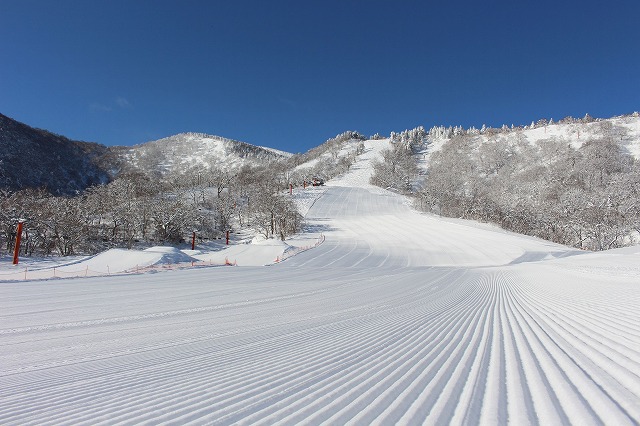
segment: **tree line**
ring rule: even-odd
[[[284,239],[299,230],[302,219],[290,197],[284,190],[285,186],[271,168],[246,166],[236,171],[212,170],[191,170],[187,173],[159,180],[140,173],[131,173],[120,176],[108,184],[93,186],[76,196],[55,196],[43,190],[28,189],[12,192],[6,191],[0,192],[0,238],[10,252],[13,248],[17,220],[24,219],[26,223],[21,248],[25,254],[51,255],[92,254],[111,248],[184,243],[194,231],[200,240],[223,238],[226,231],[249,227],[268,238],[275,237]]]
[[[391,148],[382,151],[382,160],[374,162],[373,167],[373,172],[370,182],[371,184],[403,193],[410,194],[413,192],[416,177],[420,171],[416,159],[418,154],[425,149],[427,144],[427,131],[421,126],[411,130],[406,130],[400,133],[391,132],[390,136]]]
[[[452,137],[441,149],[432,155],[424,186],[417,194],[417,205],[424,210],[451,217],[457,217],[495,223],[506,229],[583,249],[602,250],[630,245],[640,231],[640,165],[623,146],[625,129],[604,121],[600,124],[595,135],[578,147],[561,138],[553,137],[530,144],[521,132],[493,135],[486,139],[474,134],[462,134]]]
[[[427,133],[421,128],[392,135],[390,149],[384,150],[382,160],[375,163],[371,184],[413,196],[417,208],[444,216],[476,220],[494,223],[508,230],[587,250],[602,250],[635,244],[640,236],[640,164],[624,147],[628,137],[626,128],[586,116],[581,119],[565,118],[559,123],[577,125],[576,131],[580,131],[580,125],[590,124],[592,128],[585,143],[575,144],[560,137],[550,137],[531,144],[522,132],[523,128],[473,129],[434,127]],[[426,176],[420,176],[417,162],[429,142],[438,138],[449,139],[440,150],[432,154]],[[553,123],[543,119],[524,128],[539,128]]]

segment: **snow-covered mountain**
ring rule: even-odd
[[[150,174],[180,174],[190,170],[201,170],[206,171],[214,168],[226,170],[235,169],[247,164],[253,165],[264,164],[289,157],[291,154],[276,150],[257,146],[246,143],[217,136],[200,133],[182,133],[176,135],[134,146],[123,151],[122,156],[126,165]]]
[[[169,173],[181,173],[190,170],[206,171],[216,167],[227,170],[246,165],[259,165],[287,158],[290,154],[279,150],[252,145],[244,142],[198,133],[184,133],[130,147],[109,147],[96,143],[76,141],[41,129],[37,129],[0,114],[0,189],[17,190],[27,188],[45,188],[53,194],[74,194],[94,185],[108,182],[123,172],[136,171],[151,175],[164,176]]]

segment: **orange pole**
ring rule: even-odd
[[[23,221],[19,221],[17,227],[16,238],[14,250],[13,263],[14,265],[18,264],[19,260],[19,254],[21,239],[22,230],[23,226]]]

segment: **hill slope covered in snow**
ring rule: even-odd
[[[271,161],[283,160],[291,155],[282,151],[261,147],[221,137],[199,133],[182,133],[176,135],[142,144],[123,150],[122,154],[128,167],[142,171],[150,175],[158,175],[162,176],[170,174],[177,175],[196,170],[208,171],[212,169],[231,170],[237,169],[244,165],[250,165],[267,164]]]
[[[504,126],[498,129],[484,127],[480,129],[471,128],[435,126],[429,130],[429,147],[427,155],[439,151],[443,145],[455,136],[464,134],[481,137],[483,144],[499,138],[516,138],[537,146],[541,141],[558,140],[566,143],[575,148],[580,148],[584,143],[594,139],[608,138],[620,143],[623,148],[636,159],[640,159],[640,117],[638,113],[625,115],[604,119],[595,119],[588,116],[582,119],[567,118],[557,121],[542,119],[525,126],[513,127]]]
[[[640,250],[636,247],[592,254],[474,222],[448,219],[413,211],[404,197],[369,185],[372,163],[389,144],[389,140],[365,141],[364,151],[346,174],[315,191],[311,203],[304,188],[291,195],[306,202],[307,231],[297,238],[324,237],[320,245],[268,267],[199,267],[167,272],[47,281],[7,282],[0,284],[0,423],[85,423],[346,424],[637,424],[640,420]],[[250,243],[244,255],[252,258]]]
[[[494,223],[512,231],[535,236],[583,249],[600,250],[627,246],[640,241],[640,211],[637,206],[640,192],[640,117],[636,114],[605,120],[584,119],[578,120],[568,119],[552,124],[542,120],[524,128],[481,129],[435,128],[430,130],[429,143],[424,162],[427,177],[418,191],[418,202],[423,209],[442,215]]]
[[[15,190],[26,188],[45,188],[55,194],[73,194],[92,185],[106,182],[111,178],[110,173],[116,162],[107,147],[93,143],[74,141],[59,135],[31,127],[0,114],[0,184],[0,188]]]

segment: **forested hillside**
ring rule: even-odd
[[[399,143],[387,154],[388,158],[405,158],[404,164],[397,160],[396,174],[378,172],[372,181],[414,193],[418,208],[445,216],[491,222],[509,230],[588,250],[602,250],[634,244],[640,240],[640,120],[638,113],[604,120],[586,116],[581,119],[566,118],[557,123],[543,119],[523,127],[512,127],[472,129],[435,127],[429,131],[426,149],[418,149]],[[418,170],[405,160],[410,156],[414,159],[413,165],[427,157],[426,178],[416,180]]]
[[[36,129],[0,114],[0,185],[0,189],[17,190],[27,188],[42,188],[54,194],[63,195],[75,194],[90,186],[108,182],[117,164],[117,160],[108,148],[100,144],[76,141],[44,130]]]
[[[159,178],[170,178],[217,169],[224,170],[234,170],[246,165],[261,165],[288,158],[290,154],[253,145],[243,142],[217,136],[200,133],[183,133],[127,148],[121,149],[125,171],[135,171]]]

